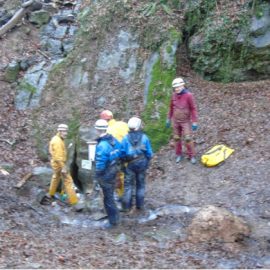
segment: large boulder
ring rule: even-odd
[[[223,208],[217,207],[211,205],[204,207],[199,211],[198,211],[188,228],[188,235],[190,242],[200,242],[216,240],[218,241],[222,241],[226,243],[231,243],[236,242],[242,239],[246,236],[249,236],[251,231],[249,227],[244,220],[234,215],[227,210]]]
[[[90,127],[81,126],[79,130],[79,139],[76,145],[76,154],[75,163],[74,165],[76,169],[77,175],[73,177],[80,183],[83,193],[91,193],[94,176],[94,165],[92,162],[92,166],[90,169],[85,166],[87,160],[89,160],[88,143],[88,142],[93,141],[98,137],[98,135],[95,129]]]

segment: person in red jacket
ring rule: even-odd
[[[184,140],[187,150],[187,154],[192,164],[196,164],[196,155],[194,145],[192,138],[192,132],[197,130],[198,126],[197,121],[197,111],[195,101],[193,96],[188,90],[185,86],[185,81],[181,78],[177,78],[173,80],[172,85],[174,92],[171,98],[167,121],[166,122],[166,127],[169,128],[172,122],[173,126],[173,130],[175,143],[176,163],[178,163],[183,159],[182,146],[182,139]]]

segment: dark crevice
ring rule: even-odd
[[[77,188],[81,191],[83,190],[83,188],[80,180],[79,179],[78,175],[79,169],[76,163],[77,154],[76,147],[75,150],[72,162],[70,166],[70,169],[71,175],[73,179],[73,181]]]

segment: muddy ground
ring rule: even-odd
[[[268,186],[270,167],[270,124],[269,120],[270,110],[270,100],[269,81],[249,82],[234,84],[220,84],[205,81],[190,71],[185,73],[185,79],[190,89],[194,94],[197,101],[199,114],[199,129],[194,135],[198,157],[215,144],[224,143],[235,149],[234,153],[223,165],[213,168],[207,168],[200,164],[192,165],[186,159],[179,164],[175,164],[175,158],[171,143],[155,154],[147,180],[146,211],[142,213],[133,213],[122,215],[122,224],[116,229],[108,231],[103,230],[85,213],[76,213],[64,205],[39,205],[31,193],[18,191],[15,186],[31,167],[45,164],[37,158],[31,137],[32,124],[29,117],[31,111],[18,112],[14,108],[14,86],[0,80],[1,139],[17,142],[12,144],[0,140],[1,163],[14,163],[14,169],[9,176],[0,175],[2,195],[0,197],[0,268],[7,268],[270,268],[270,262],[270,209],[270,191]],[[251,237],[240,243],[225,243],[219,242],[192,244],[187,239],[186,229],[192,218],[192,213],[174,212],[146,221],[151,215],[151,211],[163,206],[177,207],[183,205],[193,208],[209,204],[224,207],[248,222],[252,230]],[[5,64],[20,55],[21,50],[10,46],[16,41],[18,32],[8,34],[8,39],[1,40],[1,63]],[[22,33],[24,48],[28,47],[28,53],[34,53],[33,43]]]

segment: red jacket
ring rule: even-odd
[[[196,106],[193,95],[186,89],[184,89],[180,94],[174,93],[171,98],[169,114],[168,112],[168,118],[174,120],[172,121],[181,122],[197,122],[197,111]]]

